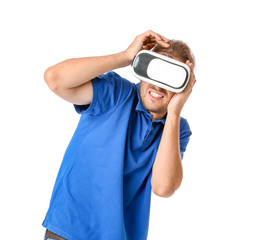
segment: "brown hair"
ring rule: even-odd
[[[170,47],[168,48],[164,48],[158,45],[155,46],[152,50],[152,51],[157,52],[162,52],[169,53],[173,54],[174,57],[178,58],[185,63],[188,59],[193,65],[194,68],[195,66],[195,58],[188,45],[182,41],[180,40],[170,40],[169,43]]]

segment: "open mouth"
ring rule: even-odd
[[[164,96],[154,91],[149,91],[150,96],[152,96],[152,98],[158,100],[163,98]]]

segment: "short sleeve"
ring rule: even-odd
[[[73,104],[75,109],[77,113],[81,114],[86,113],[95,116],[101,115],[113,109],[117,105],[124,100],[133,88],[133,84],[129,81],[123,78],[115,72],[108,72],[97,77],[91,80],[93,88],[93,98],[91,104],[87,105],[79,105]]]
[[[185,118],[181,118],[180,123],[180,149],[181,159],[183,159],[184,152],[186,151],[187,146],[190,139],[190,137],[192,134],[191,129],[190,131],[190,127],[187,120]]]

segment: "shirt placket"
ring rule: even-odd
[[[155,126],[156,124],[152,122],[150,122],[147,129],[146,134],[144,138],[142,146],[142,150],[144,150],[149,147],[154,139],[155,136],[157,131],[156,130],[156,126]]]

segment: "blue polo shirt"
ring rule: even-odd
[[[152,117],[143,106],[139,94],[139,84],[132,83],[113,72],[109,72],[92,80],[93,88],[93,99],[90,105],[74,105],[76,111],[81,115],[78,125],[65,153],[54,187],[48,211],[42,225],[55,233],[69,240],[146,240],[148,232],[150,207],[152,167],[160,141],[165,121],[165,117],[160,120],[152,121]],[[191,132],[187,121],[181,117],[180,124],[180,149],[182,158],[188,143]]]

